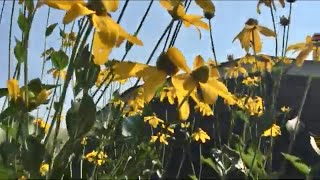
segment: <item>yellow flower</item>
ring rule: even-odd
[[[83,137],[81,141],[82,146],[83,145],[87,145],[87,140],[88,138],[87,137]]]
[[[287,113],[292,109],[289,107],[283,106],[282,108],[281,106],[281,111],[285,113]]]
[[[259,33],[263,34],[265,36],[271,37],[275,37],[276,35],[273,31],[263,26],[258,25],[258,21],[255,19],[249,18],[245,24],[245,26],[241,32],[234,38],[233,42],[237,39],[239,39],[240,42],[242,47],[243,48],[248,52],[250,47],[254,46],[253,47],[253,51],[256,53],[257,53],[261,52],[262,46],[260,37]]]
[[[169,125],[167,126],[164,124],[163,124],[160,126],[164,129],[165,129],[169,132],[173,134],[174,132],[174,128],[173,127]]]
[[[208,19],[210,19],[214,17],[215,9],[215,7],[213,3],[212,4],[212,0],[195,0],[196,4],[203,9],[204,16]]]
[[[272,71],[272,67],[273,67],[275,63],[274,62],[271,58],[272,57],[265,55],[261,54],[257,56],[256,62],[253,66],[252,68],[252,72],[258,72],[256,71],[262,72],[266,71],[270,72]]]
[[[93,41],[93,47],[94,63],[98,65],[102,65],[107,61],[113,47],[119,46],[124,39],[126,39],[132,43],[139,45],[143,45],[142,41],[135,37],[129,34],[107,14],[110,12],[115,12],[118,8],[119,0],[97,1],[89,1],[88,4],[81,0],[66,1],[50,0],[41,0],[41,4],[45,4],[53,8],[64,10],[67,11],[63,19],[63,23],[67,24],[73,21],[77,18],[81,16],[85,16],[89,15],[91,17],[91,21],[96,30],[94,34]]]
[[[156,115],[151,115],[153,116],[148,116],[144,117],[144,122],[148,122],[153,128],[158,128],[156,127],[160,124],[158,123],[164,123],[164,121],[156,117]]]
[[[94,150],[93,151],[85,155],[84,158],[85,159],[88,161],[93,163],[99,166],[103,165],[105,163],[108,156],[102,151],[98,151],[100,152]]]
[[[48,73],[52,73],[54,79],[57,79],[58,77],[63,80],[67,79],[66,78],[66,72],[67,74],[66,70],[59,70],[55,68],[48,70],[47,74]]]
[[[163,144],[168,145],[167,137],[168,138],[171,136],[167,134],[161,134],[159,131],[156,136],[151,136],[151,138],[150,142],[153,143],[155,143],[158,139],[159,141],[159,142]]]
[[[36,101],[37,104],[42,104],[46,102],[47,100],[47,99],[51,93],[51,91],[44,89],[42,90],[41,91],[37,96]]]
[[[312,51],[317,51],[317,47],[315,46],[313,41],[312,40],[311,36],[307,36],[305,42],[301,43],[297,43],[289,46],[286,50],[287,51],[292,51],[296,52],[300,51],[299,55],[296,58],[296,65],[299,67],[301,67],[303,63],[308,56]]]
[[[33,120],[33,124],[34,124],[38,127],[44,130],[45,133],[48,133],[50,126],[50,125],[45,123],[42,118],[38,118],[38,119]]]
[[[225,76],[231,79],[232,78],[238,78],[238,77],[241,73],[243,77],[246,77],[248,74],[245,68],[244,68],[240,66],[235,66],[233,67],[229,67],[231,68],[227,67],[225,68],[226,70],[227,71]]]
[[[285,64],[291,64],[292,62],[292,60],[286,57],[282,58],[281,57],[281,61]]]
[[[212,109],[209,105],[209,104],[201,102],[199,102],[195,107],[195,109],[199,111],[201,114],[202,112],[202,116],[208,116],[213,115],[213,113]]]
[[[162,91],[160,93],[160,101],[163,102],[164,98],[167,98],[169,103],[169,104],[173,105],[175,101],[173,100],[176,98],[175,89],[172,87],[164,87]]]
[[[232,102],[232,97],[226,86],[220,81],[217,76],[213,76],[210,72],[210,67],[204,64],[205,63],[196,56],[194,63],[193,71],[180,74],[176,75],[171,78],[171,81],[176,90],[177,97],[179,106],[180,107],[179,112],[179,117],[181,120],[185,120],[189,117],[190,109],[188,101],[188,97],[190,96],[197,102],[199,98],[195,94],[196,89],[198,88],[201,90],[202,98],[201,98],[204,103],[210,104],[214,104],[219,96],[230,99],[230,102]]]
[[[190,14],[186,14],[184,7],[180,1],[164,0],[160,0],[160,2],[161,6],[165,8],[167,10],[174,20],[181,20],[185,27],[189,27],[192,25],[197,28],[201,37],[200,29],[198,28],[202,28],[206,30],[209,30],[209,25],[201,20],[203,17],[199,15]],[[200,5],[203,7],[208,11],[208,10],[212,12],[212,7],[209,7],[208,9],[208,5]],[[198,2],[198,5],[203,4]]]
[[[20,95],[20,92],[19,83],[17,79],[11,79],[7,81],[8,95],[9,97],[15,101]]]
[[[254,99],[250,97],[247,99],[244,106],[250,115],[253,116],[255,115],[260,116],[263,114],[264,108],[263,103],[263,99],[261,97],[257,96]]]
[[[185,123],[180,123],[181,128],[185,129],[189,127],[190,127],[190,122],[183,122]]]
[[[279,135],[281,135],[281,131],[279,126],[275,124],[273,124],[272,127],[264,131],[265,132],[261,135],[266,137],[268,136],[275,137]]]
[[[23,175],[22,176],[17,179],[19,180],[27,180],[27,177]]]
[[[175,74],[181,69],[189,72],[190,70],[186,63],[186,61],[182,53],[176,47],[171,47],[165,52],[161,53],[157,61],[157,66],[151,66],[139,63],[127,62],[113,62],[112,67],[112,72],[118,77],[113,80],[120,80],[127,79],[133,77],[142,78],[144,82],[142,86],[144,93],[144,100],[148,103],[154,97],[156,90],[162,86],[166,81],[168,75],[170,76]]]
[[[238,61],[238,65],[240,66],[242,64],[255,64],[256,63],[256,59],[255,56],[252,55],[248,53],[243,57],[239,59],[241,60]]]
[[[261,4],[265,4],[267,7],[272,8],[273,5],[273,7],[276,11],[276,8],[274,4],[274,0],[259,0],[258,4],[257,5],[257,11],[260,15],[261,14],[260,7]],[[286,7],[285,6],[285,0],[279,0],[280,5],[281,3],[282,8]]]
[[[248,77],[242,81],[242,83],[248,86],[259,86],[259,84],[257,84],[261,81],[261,77],[258,77],[256,76],[252,78],[250,77]]]
[[[198,128],[198,130],[192,134],[192,137],[194,140],[199,142],[200,141],[203,143],[207,142],[206,141],[206,140],[210,140],[210,136],[204,131],[200,128]]]
[[[109,83],[112,78],[112,76],[114,76],[113,79],[117,79],[118,78],[117,75],[113,75],[112,72],[111,74],[109,69],[101,69],[96,80],[95,84],[97,87],[101,86],[101,85],[103,82],[107,84]],[[124,84],[127,80],[128,79],[124,79],[119,81],[120,84]]]
[[[47,163],[43,163],[42,161],[42,163],[39,170],[41,176],[45,176],[48,172],[49,170],[49,164]]]

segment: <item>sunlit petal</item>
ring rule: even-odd
[[[77,18],[81,16],[83,16],[95,13],[96,12],[89,9],[84,5],[80,3],[77,3],[72,6],[71,7],[66,13],[63,19],[63,23],[66,24],[67,24],[73,21]]]

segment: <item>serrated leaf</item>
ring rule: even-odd
[[[59,70],[63,70],[68,64],[68,60],[69,58],[63,50],[58,50],[60,51],[55,51],[51,53],[50,58],[51,56],[51,60],[55,68]]]
[[[52,24],[46,28],[45,37],[46,35],[46,37],[51,35],[53,31],[56,27],[58,24],[59,23],[55,23],[53,24]]]
[[[311,168],[307,165],[299,158],[295,156],[288,154],[284,153],[280,153],[284,156],[284,158],[287,160],[300,172],[305,175],[307,175],[311,172]]]
[[[22,32],[25,32],[23,33],[27,32],[29,27],[27,26],[29,26],[28,21],[27,19],[21,11],[19,13],[18,21],[18,25]]]
[[[16,58],[19,63],[23,63],[26,60],[27,56],[27,50],[23,47],[23,43],[17,39],[16,40],[16,46],[14,48],[14,53]]]

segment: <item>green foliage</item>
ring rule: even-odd
[[[62,70],[67,67],[68,63],[68,59],[69,59],[68,55],[62,50],[61,49],[58,51],[53,51],[50,56],[51,58],[51,60],[55,68],[59,70]]]
[[[46,36],[50,36],[58,24],[59,23],[54,23],[50,25],[49,25],[46,30],[45,35]]]
[[[311,168],[307,165],[298,157],[285,153],[281,153],[284,157],[287,160],[296,168],[298,169],[296,170],[300,170],[298,171],[305,175],[309,175],[310,171],[311,173]]]

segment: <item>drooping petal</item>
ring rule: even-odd
[[[75,4],[71,6],[71,7],[66,13],[63,19],[63,23],[66,24],[67,24],[73,21],[77,18],[81,16],[90,15],[88,14],[93,14],[96,12],[94,11],[93,11],[87,8],[84,4],[78,3]]]
[[[14,79],[11,79],[7,81],[8,95],[11,98],[15,100],[16,100],[20,93],[19,83],[18,80]]]
[[[71,0],[73,1],[67,0],[39,0],[37,6],[38,7],[42,5],[43,4],[45,4],[52,8],[63,10],[67,10],[71,9],[72,6],[76,4],[86,5],[84,4],[86,3],[82,0]]]
[[[265,36],[270,37],[275,37],[276,35],[274,31],[270,30],[270,29],[263,26],[257,26],[258,31]]]
[[[199,55],[195,57],[193,64],[193,69],[197,69],[199,67],[204,65],[205,63],[205,62],[201,55]]]
[[[212,0],[195,0],[196,4],[203,9],[204,14],[211,14],[213,16],[215,12],[215,7],[213,3],[212,4]]]
[[[93,15],[92,18],[93,23],[97,30],[94,35],[93,47],[94,63],[98,65],[101,65],[105,63],[108,59],[108,57],[112,49],[116,44],[119,37],[119,30],[118,26],[112,19],[107,17],[108,16],[99,16]]]
[[[253,48],[255,53],[257,53],[261,52],[262,47],[261,40],[259,34],[260,33],[256,30],[254,30],[253,33],[253,38],[252,40],[254,44],[252,45],[254,45]]]
[[[171,4],[170,0],[159,0],[160,5],[166,9],[168,11],[172,10],[173,8],[172,4]]]
[[[197,15],[187,14],[189,15],[184,15],[183,18],[183,23],[186,27],[190,27],[188,26],[192,25],[196,27],[202,28],[206,30],[209,30],[209,28],[208,24],[204,22],[201,19],[204,17]]]
[[[157,89],[159,88],[165,83],[166,79],[167,76],[165,72],[160,71],[153,67],[149,66],[149,67],[144,69],[143,72],[143,79],[145,83],[143,84],[144,94],[144,98],[145,102],[150,102],[154,96]]]
[[[301,50],[306,46],[306,43],[295,43],[297,44],[290,45],[286,50],[287,52],[292,50],[296,51]]]
[[[178,49],[174,47],[170,47],[167,51],[166,54],[172,62],[173,63],[179,68],[183,70],[188,73],[192,72],[191,71],[189,67],[187,65],[185,58],[179,49]]]
[[[104,6],[108,13],[109,12],[114,12],[118,9],[119,5],[119,0],[103,0],[102,2]]]
[[[304,61],[312,51],[313,50],[312,46],[307,46],[309,47],[304,48],[299,54],[296,58],[296,63],[298,67],[301,67]]]
[[[179,113],[179,119],[183,121],[187,120],[190,114],[190,107],[188,102],[188,98],[183,102],[184,97],[177,96],[178,102],[180,108],[178,109]]]
[[[120,39],[126,39],[130,42],[134,44],[142,46],[143,44],[143,42],[135,36],[131,35],[128,33],[119,25],[119,33]]]
[[[127,79],[131,77],[137,77],[141,78],[144,74],[143,71],[150,66],[141,63],[127,62],[113,62],[112,67],[112,71],[117,77],[113,80],[118,80]],[[155,67],[152,68],[156,69]],[[150,69],[149,71],[151,71]]]

